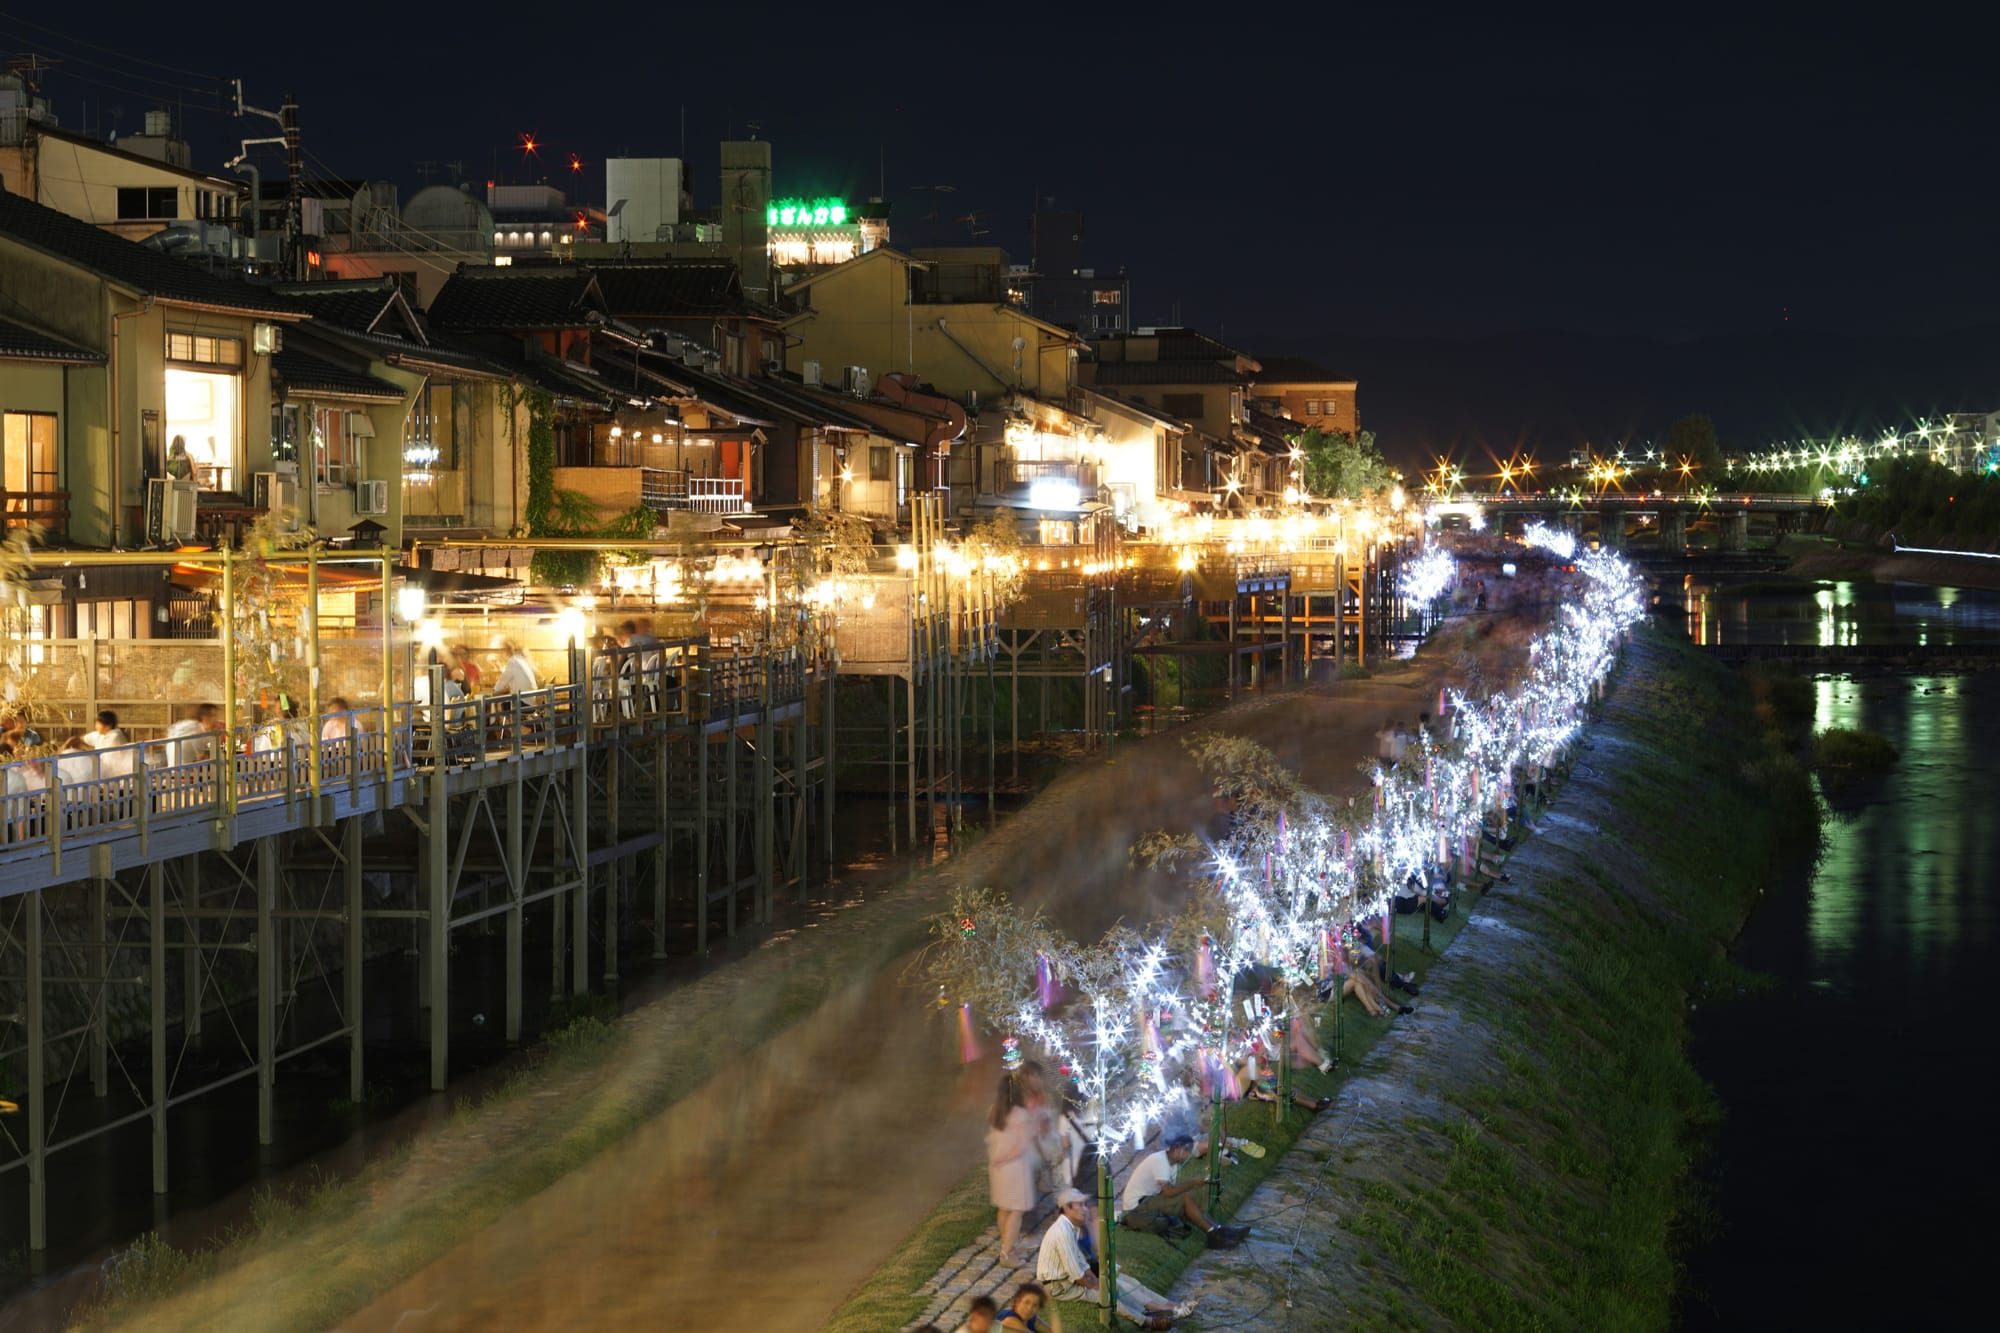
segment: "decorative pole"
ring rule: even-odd
[[[1227,1072],[1227,1050],[1225,1029],[1224,1042],[1211,1083],[1211,1129],[1209,1137],[1209,1163],[1207,1193],[1207,1208],[1212,1213],[1219,1205],[1221,1192],[1222,1150],[1224,1146],[1224,1104],[1222,1082]]]
[[[1281,1013],[1274,1022],[1273,1027],[1280,1044],[1280,1076],[1277,1100],[1274,1104],[1274,1125],[1282,1124],[1286,1118],[1291,1101],[1292,1083],[1292,1050],[1289,1038],[1290,1030],[1289,1024],[1295,1020],[1288,1010]]]
[[[1105,1132],[1105,1099],[1100,1091],[1097,1130],[1097,1166],[1101,1265],[1099,1294],[1099,1324],[1108,1327],[1115,1322],[1117,1274],[1115,1254],[1115,1228],[1113,1224],[1113,1197],[1109,1147]]]

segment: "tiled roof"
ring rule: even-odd
[[[315,319],[358,332],[374,332],[382,318],[396,302],[398,292],[394,280],[362,280],[289,284],[278,289],[281,293],[311,313]]]
[[[592,265],[608,311],[616,318],[628,320],[663,319],[736,312],[745,306],[735,264],[725,261],[691,260],[654,263]]]
[[[286,346],[272,357],[273,372],[289,393],[310,395],[316,393],[374,400],[401,401],[405,392],[396,385],[307,352],[288,339]]]
[[[1209,361],[1099,361],[1095,367],[1095,383],[1107,385],[1156,385],[1239,384],[1247,381],[1247,377],[1236,372],[1232,367]]]
[[[1214,339],[1191,329],[1169,328],[1147,333],[1143,332],[1114,336],[1103,341],[1110,342],[1122,340],[1128,350],[1133,343],[1151,343],[1155,348],[1157,361],[1233,361],[1245,354]]]
[[[0,359],[57,362],[76,364],[103,364],[107,357],[12,320],[0,318]]]
[[[557,270],[463,267],[446,282],[429,307],[428,318],[436,328],[463,331],[533,331],[590,327],[590,312],[603,313],[602,297],[592,272],[571,268]]]
[[[297,316],[294,306],[264,288],[205,272],[190,263],[147,248],[15,194],[0,191],[0,236],[69,262],[125,288],[166,301],[209,306],[255,314]]]
[[[624,397],[624,391],[607,382],[601,374],[583,365],[561,361],[542,354],[529,355],[521,337],[504,333],[471,333],[453,339],[457,348],[477,354],[483,361],[522,382],[561,398],[609,407]],[[425,348],[421,354],[428,357],[433,348]]]
[[[1349,378],[1338,376],[1318,365],[1303,358],[1286,356],[1257,357],[1261,370],[1254,378],[1258,385],[1346,383],[1352,382]]]
[[[1186,431],[1189,427],[1186,422],[1154,406],[1114,393],[1103,387],[1085,386],[1085,393],[1113,404],[1119,408],[1153,420],[1170,428]]]

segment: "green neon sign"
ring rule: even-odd
[[[773,201],[767,208],[767,226],[810,227],[845,226],[848,219],[848,210],[844,201],[836,198],[787,198]]]

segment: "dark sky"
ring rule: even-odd
[[[1087,211],[1089,260],[1130,269],[1141,321],[1181,320],[1259,346],[1313,347],[1316,338],[1474,338],[1527,330],[1685,338],[1799,331],[1865,336],[1934,334],[1989,318],[2000,302],[1992,245],[2000,198],[1989,147],[2000,120],[1989,19],[1924,24],[1892,5],[1864,24],[1827,5],[1776,18],[1763,6],[1592,11],[1589,20],[1533,16],[1509,7],[1400,6],[1380,19],[1349,7],[960,5],[869,7],[740,5],[543,5],[534,10],[456,5],[251,7],[206,21],[198,7],[109,5],[0,14],[0,50],[64,58],[44,83],[67,127],[109,118],[133,131],[152,92],[179,99],[200,163],[218,168],[238,135],[268,128],[213,113],[215,79],[240,74],[250,100],[269,107],[295,92],[313,166],[416,186],[418,163],[462,160],[469,178],[563,176],[567,153],[583,157],[585,195],[601,204],[607,154],[677,155],[683,118],[698,203],[714,203],[717,140],[750,124],[773,143],[779,192],[872,194],[884,165],[900,242],[971,240],[963,215],[1025,261],[1028,211],[1038,194]],[[513,147],[526,132],[545,145],[538,163]],[[916,225],[937,208],[945,226]]]

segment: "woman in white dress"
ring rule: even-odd
[[[987,1146],[991,1200],[996,1208],[1002,1258],[1012,1262],[1021,1258],[1015,1253],[1024,1214],[1034,1206],[1036,1171],[1040,1162],[1033,1113],[1025,1103],[1025,1087],[1020,1072],[1003,1073],[989,1119]]]

